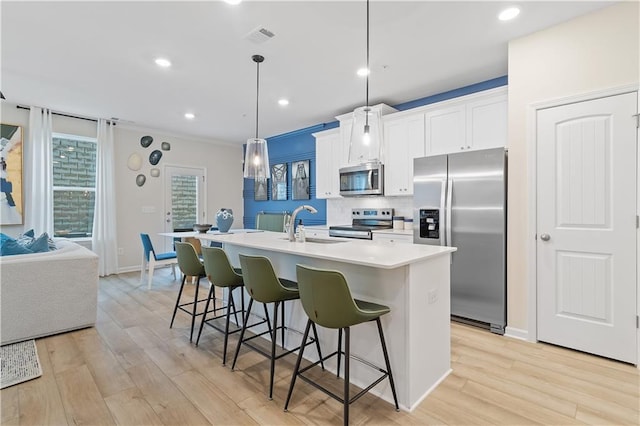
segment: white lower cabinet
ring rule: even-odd
[[[316,139],[316,198],[321,199],[335,198],[340,197],[339,178],[339,169],[342,165],[343,161],[343,146],[339,129],[332,129],[312,134]]]
[[[384,124],[385,140],[385,196],[413,195],[413,159],[424,156],[425,152],[424,145],[425,129],[424,114],[415,114],[394,119],[385,120]]]

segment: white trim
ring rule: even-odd
[[[504,336],[507,337],[515,339],[527,341],[531,341],[529,338],[529,334],[527,330],[520,329],[508,326],[505,328],[505,332]]]
[[[412,412],[417,406],[421,404],[421,402],[443,382],[454,370],[450,369],[444,374],[419,398],[416,401],[411,407],[407,407],[400,403],[400,408],[408,412]],[[388,402],[393,403],[393,400]]]
[[[640,84],[636,83],[578,94],[532,103],[527,106],[527,124],[526,135],[528,162],[529,169],[527,186],[528,194],[528,202],[527,211],[530,212],[527,233],[528,242],[527,247],[527,275],[528,297],[527,310],[528,308],[527,340],[537,343],[537,280],[536,273],[537,269],[536,246],[535,240],[537,217],[537,190],[536,186],[537,178],[537,112],[543,109],[633,92],[637,92],[640,97]],[[637,283],[636,293],[638,298],[636,313],[640,315],[640,278],[638,278],[638,264],[639,258],[636,265]],[[638,175],[639,161],[636,165],[638,197],[638,211],[640,211],[640,179]],[[640,330],[638,330],[638,338],[637,343],[638,349],[637,356],[640,356]],[[639,241],[637,256],[640,256],[640,243]]]

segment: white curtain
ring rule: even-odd
[[[97,137],[96,182],[95,207],[92,237],[92,249],[99,257],[99,275],[104,276],[118,272],[116,225],[115,162],[114,153],[114,129],[115,125],[103,119],[99,119]]]
[[[29,134],[28,143],[25,147],[25,202],[25,230],[34,229],[36,235],[46,232],[53,237],[53,183],[52,160],[52,115],[49,109],[31,106],[30,111]]]

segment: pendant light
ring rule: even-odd
[[[256,124],[255,137],[247,140],[244,165],[244,178],[252,178],[257,180],[270,179],[270,170],[268,154],[267,141],[258,137],[259,109],[259,71],[260,63],[264,62],[264,57],[260,55],[253,55],[252,60],[257,64],[256,93]]]
[[[379,161],[383,135],[381,129],[381,113],[379,108],[369,106],[369,77],[370,73],[369,42],[370,35],[369,24],[369,0],[366,0],[366,67],[365,100],[365,106],[356,108],[353,113],[353,122],[351,132],[349,158],[349,163],[361,163],[375,161]]]

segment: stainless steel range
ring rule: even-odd
[[[333,237],[338,237],[362,239],[372,239],[374,230],[383,229],[391,229],[393,225],[392,221],[394,209],[390,208],[375,209],[352,209],[352,225],[329,226],[329,235]]]

